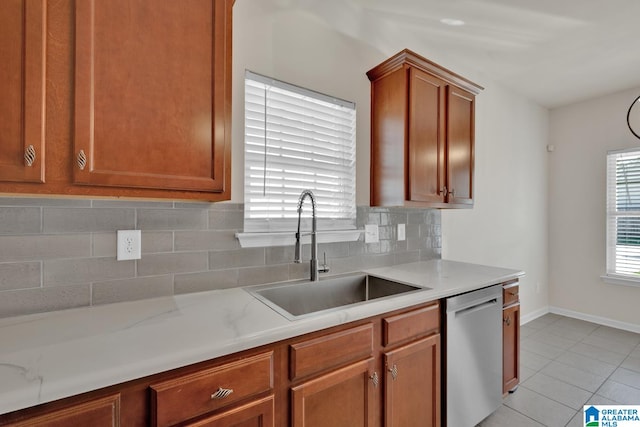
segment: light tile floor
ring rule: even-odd
[[[481,422],[478,427],[527,427],[532,426],[563,427],[582,427],[582,412],[584,404],[629,404],[640,405],[640,334],[634,333],[554,314],[548,314],[521,326],[521,383],[516,391],[505,398],[502,406],[490,416]]]

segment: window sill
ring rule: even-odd
[[[258,247],[289,246],[295,244],[295,232],[267,232],[263,233],[236,233],[236,238],[238,238],[241,247],[245,248]],[[317,243],[346,242],[357,241],[364,230],[336,230],[332,231],[317,231]],[[305,233],[302,235],[301,242],[304,244],[309,244],[311,239],[309,234]]]
[[[606,283],[628,286],[640,287],[640,276],[637,278],[621,275],[612,275],[606,274],[600,277]]]

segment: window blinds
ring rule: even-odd
[[[257,232],[295,230],[297,219],[297,204],[300,193],[305,189],[311,189],[316,197],[319,230],[355,229],[356,210],[355,203],[355,107],[353,103],[337,99],[247,71],[245,77],[245,209],[244,226],[245,232]],[[303,216],[310,223],[311,206],[307,199],[303,208]],[[310,224],[303,224],[304,229],[310,228]]]
[[[611,152],[607,154],[607,275],[616,275],[633,276],[640,279],[640,150],[627,150],[623,151]]]

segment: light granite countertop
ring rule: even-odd
[[[442,260],[434,260],[365,270],[367,274],[429,289],[346,307],[291,321],[271,309],[242,288],[206,292],[0,319],[0,414],[6,413],[169,370],[379,314],[481,288],[522,276],[522,271]]]

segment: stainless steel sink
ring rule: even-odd
[[[394,282],[362,274],[328,278],[313,282],[309,281],[305,282],[281,283],[245,288],[252,294],[269,306],[289,319],[294,319],[322,311],[328,310],[405,293],[419,291],[427,289]]]

